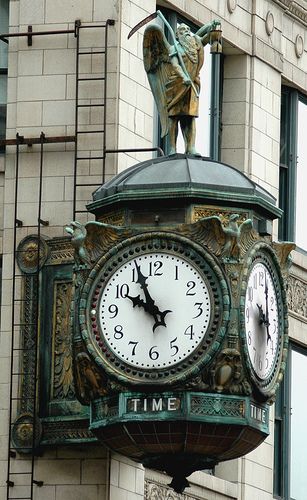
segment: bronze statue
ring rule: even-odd
[[[162,127],[161,136],[164,137],[168,132],[170,143],[170,154],[176,153],[176,145],[179,123],[184,137],[186,154],[197,154],[195,147],[195,119],[198,115],[200,82],[199,73],[204,61],[204,47],[207,43],[215,41],[220,37],[220,31],[215,29],[221,22],[213,21],[201,27],[196,33],[192,34],[189,26],[183,23],[178,26],[175,34],[161,12],[157,11],[140,23],[130,32],[129,37],[141,26],[153,18],[158,16],[168,28],[172,37],[173,45],[169,44],[162,29],[157,25],[150,25],[145,29],[143,46],[144,64],[152,91],[157,105]]]

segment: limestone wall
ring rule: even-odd
[[[203,23],[215,18],[221,19],[225,46],[223,105],[222,160],[237,167],[278,197],[280,92],[282,82],[287,81],[306,92],[306,70],[307,53],[305,48],[307,13],[303,8],[295,12],[286,0],[275,1],[257,0],[173,0],[162,4],[186,14],[194,23]],[[128,41],[127,35],[133,26],[157,8],[154,0],[25,0],[10,0],[10,32],[23,32],[32,24],[33,31],[46,30],[73,29],[75,20],[90,24],[112,18],[116,25],[110,28],[110,44],[108,68],[107,143],[109,148],[144,148],[153,146],[154,106],[142,61],[142,44],[143,28]],[[74,135],[75,91],[75,54],[76,40],[73,34],[33,37],[33,45],[28,47],[26,38],[11,38],[9,54],[7,138],[15,138],[16,132],[27,137],[38,137],[42,130],[48,136]],[[105,449],[96,447],[61,447],[47,450],[36,460],[35,479],[45,481],[42,487],[35,486],[35,500],[135,500],[161,498],[178,498],[173,494],[166,496],[167,477],[147,470],[117,455],[109,456]],[[8,147],[5,157],[0,159],[0,219],[3,231],[3,266],[0,353],[0,500],[6,500],[6,478],[12,287],[12,253],[14,217],[14,184],[16,164],[15,147]],[[191,490],[187,490],[183,498],[262,500],[272,499],[273,468],[273,431],[264,444],[243,459],[217,466],[216,479],[204,473],[193,474]],[[45,145],[44,160],[42,218],[49,221],[49,225],[42,232],[50,237],[63,235],[63,226],[72,219],[73,177],[73,144]],[[19,216],[25,226],[18,230],[18,241],[32,232],[37,220],[39,144],[31,147],[21,146],[19,180]],[[123,153],[118,155],[109,155],[106,164],[107,178],[135,163],[151,157],[151,153]],[[306,345],[307,311],[300,309],[299,298],[291,306],[290,334],[295,339]],[[101,180],[101,162],[84,162],[79,171],[80,180],[96,183]],[[306,291],[307,257],[294,252],[294,274]],[[98,112],[84,110],[80,116],[80,123],[88,128],[102,125]],[[101,61],[94,57],[80,68],[82,74],[96,76],[101,70]],[[101,141],[90,143],[80,143],[82,152],[101,153]],[[15,470],[28,471],[29,461],[19,457],[12,463]],[[16,496],[24,494],[25,477],[21,475],[14,486]],[[81,207],[91,196],[90,189],[85,188],[77,192]],[[97,44],[98,32],[93,30],[84,44]],[[94,99],[98,100],[101,89],[97,83],[91,91]],[[82,97],[86,103],[86,91]]]

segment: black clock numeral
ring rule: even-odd
[[[252,340],[251,336],[251,332],[249,330],[248,333],[248,345],[251,345]]]
[[[251,303],[253,300],[253,289],[250,285],[247,290],[248,301],[249,300]]]
[[[178,265],[175,265],[175,280],[178,280],[179,278],[179,270]]]
[[[187,283],[187,288],[186,295],[189,296],[193,296],[197,293],[196,292],[192,292],[192,290],[196,287],[196,283],[194,281],[190,281],[188,282]]]
[[[138,342],[130,341],[129,341],[128,345],[133,345],[132,350],[132,356],[135,356],[136,352],[135,354],[136,347],[138,344]]]
[[[122,329],[123,331],[123,326],[121,325],[116,325],[114,328],[114,338],[117,340],[119,340],[123,338],[123,334],[124,336]]]
[[[129,293],[129,288],[128,284],[123,284],[121,285],[117,284],[116,287],[116,299],[121,298],[126,298]]]
[[[177,337],[175,338],[171,341],[170,342],[170,348],[176,351],[170,356],[175,356],[178,352],[179,351],[179,347],[178,346],[174,344],[177,340]]]
[[[265,362],[266,360],[266,364],[265,369],[268,369],[269,364],[269,360],[266,356]]]
[[[150,350],[149,351],[149,356],[151,360],[157,360],[159,358],[159,354],[158,351],[154,350],[158,347],[156,346],[152,346]]]
[[[245,311],[246,318],[246,322],[249,323],[250,316],[250,312],[248,306]]]
[[[256,363],[257,353],[256,349],[257,348],[253,347],[254,355],[254,360],[253,358],[254,363]]]
[[[258,364],[259,370],[262,371],[263,364],[261,359],[259,355]]]
[[[110,319],[114,319],[117,316],[118,312],[118,308],[115,304],[111,304],[108,309],[109,313],[111,314]]]
[[[198,303],[200,302],[196,303],[195,302],[194,306],[197,307],[198,314],[192,318],[194,319],[198,318],[203,313],[203,309],[202,307],[203,303]]]
[[[193,325],[191,325],[193,324],[189,325],[186,329],[184,333],[185,335],[190,336],[190,340],[193,340],[193,335],[194,337],[195,333],[193,330]]]
[[[136,270],[135,268],[132,268],[132,282],[136,282],[136,276],[137,278]]]
[[[162,262],[157,260],[158,261],[150,262],[149,263],[149,276],[162,276],[163,274],[164,273],[160,272],[161,268],[162,268],[163,264]]]
[[[257,289],[257,285],[258,283],[257,279],[257,275],[256,273],[253,277],[253,288],[256,289]]]
[[[275,304],[275,300],[273,296],[271,296],[270,300],[270,304],[271,308],[270,306],[271,311],[274,311],[274,307],[273,307]]]
[[[260,271],[259,274],[259,286],[263,287],[264,285],[264,272]]]

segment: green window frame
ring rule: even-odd
[[[208,54],[211,58],[211,73],[209,79],[210,88],[209,141],[209,152],[208,156],[213,160],[220,161],[221,139],[221,132],[222,128],[221,123],[222,110],[221,108],[222,104],[223,76],[223,54]],[[193,32],[198,30],[199,26],[198,26],[175,11],[163,8],[159,8],[175,32],[178,24],[183,23],[187,24]],[[168,154],[169,150],[169,144],[167,136],[161,139],[161,131],[160,122],[158,118],[158,114],[156,111],[156,126],[154,127],[155,133],[154,141],[156,145],[162,148],[165,154]],[[173,43],[166,29],[165,34],[171,44]],[[202,81],[202,88],[207,84]],[[197,138],[199,134],[199,130],[198,133]]]
[[[300,238],[297,233],[299,218],[302,217],[302,223],[305,215],[299,207],[299,202],[302,198],[302,195],[298,196],[298,190],[301,189],[302,182],[300,178],[301,173],[304,166],[300,161],[299,154],[300,136],[300,111],[302,104],[307,106],[307,97],[300,93],[295,89],[288,87],[282,87],[281,94],[280,144],[280,165],[279,188],[279,206],[283,211],[283,215],[279,222],[279,239],[283,240],[296,242],[299,249],[305,253],[307,250],[307,246],[304,242],[302,247]]]
[[[306,489],[305,469],[306,461],[302,459],[301,455],[306,453],[307,433],[307,428],[305,424],[305,418],[307,406],[306,399],[304,396],[304,374],[307,373],[307,347],[303,347],[292,342],[289,346],[289,351],[287,367],[284,379],[278,390],[275,406],[274,439],[274,498],[280,500],[303,500]]]

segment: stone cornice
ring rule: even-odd
[[[307,26],[307,8],[302,5],[302,2],[293,0],[272,0],[281,7],[282,7],[285,12],[296,20],[302,23],[306,26]]]

